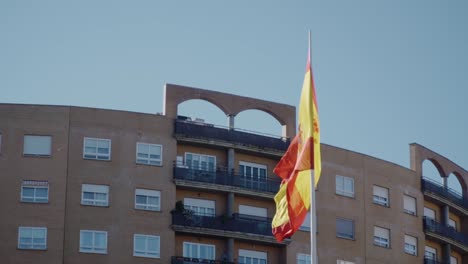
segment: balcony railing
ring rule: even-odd
[[[454,228],[441,224],[430,218],[424,217],[423,224],[424,230],[438,234],[444,237],[449,238],[462,244],[465,246],[468,246],[468,236],[460,232],[457,232]]]
[[[186,166],[178,164],[174,164],[174,177],[175,179],[207,183],[229,186],[237,187],[248,190],[272,193],[277,193],[281,182],[279,180],[273,180],[268,178],[262,179],[258,177],[255,179],[249,176],[237,175],[233,173],[229,173],[226,168],[218,168],[214,171],[190,168]]]
[[[189,210],[185,210],[182,212],[172,211],[172,224],[181,226],[203,228],[227,231],[246,233],[255,234],[265,236],[273,236],[272,232],[271,223],[272,219],[268,218],[258,217],[239,214],[234,214],[230,217],[224,216],[209,216],[195,215]]]
[[[422,178],[422,187],[423,191],[431,192],[443,197],[456,204],[465,208],[468,208],[468,200],[457,192],[455,190],[449,189],[444,188],[444,186],[427,178]]]
[[[252,132],[240,131],[239,129],[233,130],[234,129],[223,128],[209,124],[202,123],[198,123],[176,120],[175,125],[175,135],[181,135],[192,138],[208,139],[212,139],[249,146],[254,146],[254,147],[271,149],[280,151],[284,151],[288,148],[290,141],[279,137],[274,137],[265,135],[255,134]]]
[[[425,256],[424,260],[424,264],[445,264],[445,262],[443,262],[429,258],[426,258]]]
[[[211,260],[205,259],[193,258],[178,256],[172,256],[171,259],[171,264],[201,264],[205,263],[210,264],[234,264],[236,263],[232,262],[221,260]]]

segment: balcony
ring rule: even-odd
[[[181,186],[186,186],[204,189],[218,190],[243,194],[248,195],[253,195],[257,197],[272,198],[278,192],[281,182],[277,176],[278,180],[273,180],[268,178],[264,179],[249,177],[228,172],[227,168],[217,168],[216,171],[211,171],[203,170],[200,168],[190,168],[184,165],[174,164],[173,173],[176,185]]]
[[[468,236],[462,233],[457,231],[451,227],[442,224],[437,222],[433,219],[424,217],[423,221],[423,225],[426,235],[431,237],[442,242],[448,243],[456,247],[466,253],[468,253]]]
[[[215,126],[211,124],[179,120],[176,120],[175,125],[175,136],[177,140],[194,143],[207,144],[256,152],[272,156],[282,156],[287,149],[290,143],[289,139],[285,139],[280,137],[275,137],[264,134],[259,134],[249,131],[237,129],[233,130],[226,127]]]
[[[427,178],[422,178],[421,184],[424,194],[429,197],[436,201],[449,205],[458,211],[468,216],[468,200],[460,194],[454,190],[450,189],[446,189],[442,184],[433,181]]]
[[[232,262],[221,260],[211,260],[195,258],[191,258],[179,256],[172,256],[171,259],[171,264],[198,264],[202,263],[211,264],[234,264],[236,263]]]
[[[445,264],[447,263],[443,262],[429,258],[426,258],[425,256],[424,260],[424,264]]]
[[[183,212],[173,211],[172,214],[172,226],[175,231],[208,235],[226,237],[249,240],[278,244],[285,244],[285,242],[277,242],[272,233],[271,223],[272,219],[239,214],[234,214],[230,217],[224,216],[211,216],[195,215],[189,210],[184,210]]]

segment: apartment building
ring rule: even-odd
[[[0,263],[164,263],[181,264],[204,263],[242,263],[257,264],[310,263],[310,227],[307,221],[293,237],[278,243],[271,234],[271,219],[275,212],[274,198],[280,183],[272,170],[287,148],[296,130],[296,110],[293,106],[235,95],[182,86],[166,84],[164,96],[164,113],[150,114],[80,107],[0,104],[0,169],[3,181],[0,187],[0,235]],[[373,157],[322,143],[323,170],[317,193],[317,234],[319,263],[355,264],[400,263],[468,263],[467,214],[466,185],[468,172],[448,159],[418,144],[410,144],[411,169]],[[273,137],[236,129],[235,116],[248,109],[261,110],[273,116],[282,126],[281,136]],[[227,127],[222,127],[179,115],[177,109],[180,104],[191,99],[202,99],[214,104],[226,115]],[[432,163],[442,179],[441,184],[424,178],[423,162]],[[448,175],[456,175],[462,187],[462,194],[452,191],[447,180]]]

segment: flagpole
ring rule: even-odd
[[[317,250],[316,235],[316,214],[315,181],[315,175],[314,170],[310,170],[311,172],[311,178],[310,176],[311,182],[311,189],[310,193],[311,193],[310,224],[310,232],[311,252],[311,264],[318,264]],[[308,58],[310,65],[311,63],[311,32],[309,29],[308,36]],[[310,73],[312,76],[312,72],[310,67]],[[313,116],[312,112],[311,115]]]

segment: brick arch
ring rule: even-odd
[[[423,163],[424,164],[425,161],[428,161],[436,168],[439,173],[439,176],[442,178],[447,177],[449,176],[445,174],[444,170],[440,164],[436,159],[432,158],[426,158],[428,159],[424,159],[421,163],[421,167]],[[423,175],[421,176],[424,176],[424,171],[423,173],[422,171]]]
[[[449,173],[448,176],[451,174],[453,174],[457,179],[461,186],[462,190],[463,197],[464,195],[465,197],[467,190],[467,185],[464,178],[463,177],[460,173],[456,171],[453,171]]]
[[[170,84],[166,84],[164,91],[164,115],[175,119],[177,115],[177,106],[183,102],[194,99],[199,99],[207,101],[213,104],[223,111],[228,116],[235,116],[239,113],[245,110],[260,110],[269,114],[279,122],[283,127],[283,136],[291,138],[294,137],[296,128],[296,118],[295,120],[296,110],[294,106],[271,102],[263,100],[246,97],[225,93],[218,92]]]

